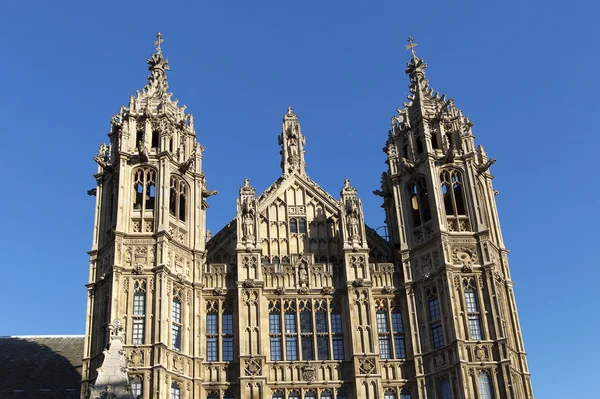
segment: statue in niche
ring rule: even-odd
[[[357,205],[355,200],[350,200],[347,205],[347,215],[348,213],[347,219],[349,234],[349,236],[353,238],[355,237],[359,237],[359,227],[358,229],[359,221],[359,213]]]
[[[243,238],[254,238],[254,201],[250,198],[246,198],[243,203],[242,210],[242,222]]]
[[[308,278],[307,265],[305,261],[301,261],[298,267],[299,282],[301,286],[306,286],[308,283]]]
[[[295,140],[291,140],[288,146],[288,150],[290,155],[290,157],[294,157],[298,155],[298,151],[297,146],[295,142]]]
[[[149,157],[149,153],[147,148],[145,144],[141,139],[138,143],[138,147],[137,147],[140,159],[143,162],[147,162]]]

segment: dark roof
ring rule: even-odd
[[[45,336],[33,337],[26,336],[22,337],[0,337],[0,398],[39,399],[79,399],[84,340],[84,336]]]

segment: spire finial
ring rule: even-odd
[[[416,54],[414,49],[417,45],[418,44],[414,43],[414,38],[411,36],[410,35],[407,41],[410,44],[406,45],[405,46],[405,47],[407,51],[410,50],[413,58],[416,58]]]
[[[154,44],[156,48],[157,54],[162,54],[161,45],[164,41],[162,38],[162,34],[159,32],[157,32],[157,36],[156,34],[157,39],[154,43]]]

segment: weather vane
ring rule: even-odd
[[[154,43],[158,54],[162,54],[161,45],[162,42],[164,42],[163,38],[162,40],[162,35],[159,31],[157,34],[157,39]]]
[[[414,48],[418,45],[415,43],[414,42],[414,38],[411,36],[410,35],[407,41],[410,44],[406,45],[405,46],[405,47],[407,51],[410,50],[412,54],[413,57],[417,57],[416,56]]]

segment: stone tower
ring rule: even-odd
[[[410,80],[409,100],[392,120],[391,130],[384,150],[387,155],[388,171],[382,176],[382,190],[375,192],[383,197],[391,244],[405,294],[403,301],[407,317],[407,352],[412,361],[406,366],[407,378],[415,383],[413,398],[533,398],[506,251],[502,238],[489,168],[496,160],[488,158],[482,146],[475,147],[471,123],[454,104],[453,100],[432,90],[425,76],[426,63],[414,53],[414,43],[409,39],[412,58],[406,70]]]
[[[99,390],[90,384],[99,382],[98,374],[107,373],[107,356],[102,353],[108,346],[111,326],[119,325],[123,332],[119,340],[121,361],[110,360],[127,366],[130,382],[129,391],[134,397],[165,398],[193,391],[194,365],[200,354],[200,338],[195,334],[200,317],[197,307],[201,284],[201,268],[205,255],[205,227],[206,197],[215,193],[206,190],[205,176],[202,172],[202,146],[197,142],[193,119],[168,91],[166,72],[170,67],[161,50],[162,37],[158,34],[156,51],[148,61],[150,73],[147,85],[130,98],[128,106],[112,117],[108,144],[102,144],[95,160],[98,164],[96,178],[97,188],[88,193],[96,196],[94,231],[90,260],[85,345],[83,363],[82,398]],[[114,393],[122,388],[110,387],[103,390]],[[103,376],[103,382],[115,376]]]

